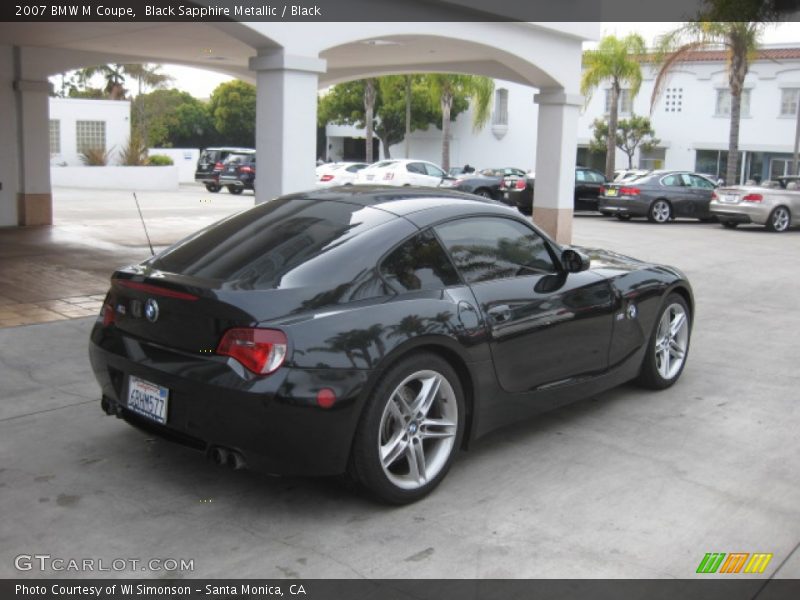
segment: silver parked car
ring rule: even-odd
[[[717,189],[711,200],[710,207],[711,212],[726,228],[734,228],[740,224],[749,223],[761,225],[774,232],[783,232],[791,227],[795,216],[800,215],[800,176],[785,176],[773,181],[767,181],[760,185],[731,186]]]

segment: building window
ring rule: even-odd
[[[730,90],[726,88],[717,89],[716,108],[715,116],[729,116],[731,109],[731,97]],[[743,89],[741,95],[741,104],[740,117],[750,117],[750,89]]]
[[[76,144],[78,153],[84,153],[89,150],[99,150],[104,152],[106,149],[106,125],[105,121],[76,121]]]
[[[682,112],[683,88],[679,88],[666,88],[665,93],[665,112]]]
[[[53,155],[60,154],[61,150],[60,143],[60,120],[49,120],[49,140],[50,154]]]
[[[781,97],[780,116],[795,116],[797,112],[798,97],[800,96],[800,88],[785,88],[781,90]]]
[[[493,125],[508,125],[508,90],[503,88],[495,90],[495,101],[493,117],[492,121]]]
[[[640,150],[639,157],[639,169],[654,170],[664,168],[666,151],[666,148],[660,147],[649,150]]]
[[[632,101],[630,89],[621,89],[618,100],[618,114],[625,115],[630,115],[632,112]],[[605,106],[605,113],[609,115],[611,107],[611,89],[606,89]]]

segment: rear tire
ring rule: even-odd
[[[438,355],[427,353],[419,353],[405,358],[390,368],[378,382],[363,411],[354,440],[350,471],[351,476],[372,495],[381,501],[397,505],[411,503],[430,493],[445,477],[461,444],[465,420],[464,395],[459,378],[450,364]]]
[[[648,219],[650,222],[661,223],[667,223],[672,217],[672,208],[668,201],[663,199],[658,199],[651,204],[648,213]]]
[[[737,228],[738,224],[738,222],[732,221],[722,221],[722,226],[727,229],[733,229]]]
[[[492,199],[493,197],[490,191],[484,188],[483,188],[476,190],[474,193],[479,196],[485,198]]]
[[[629,221],[631,220],[631,216],[629,215],[618,214],[614,216],[620,221]]]
[[[216,184],[208,184],[208,182],[205,186],[208,192],[214,193],[218,193],[220,191],[221,187],[220,185]]]
[[[243,188],[238,186],[227,186],[228,192],[234,195],[238,195],[243,193]]]
[[[769,231],[781,233],[787,230],[791,227],[791,215],[788,209],[783,206],[777,206],[770,214],[766,226]]]
[[[687,304],[683,297],[676,293],[671,293],[664,299],[647,343],[647,349],[637,382],[645,388],[657,390],[668,388],[678,380],[686,363],[688,355],[691,332],[691,314]]]

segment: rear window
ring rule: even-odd
[[[332,201],[314,201],[297,197],[278,199],[262,204],[224,220],[173,246],[159,255],[150,263],[154,268],[168,272],[209,280],[237,283],[234,287],[250,289],[269,289],[279,287],[282,279],[302,267],[306,267],[331,250],[341,245],[362,232],[394,218],[386,212],[358,205]]]
[[[254,155],[250,154],[233,153],[228,155],[224,162],[227,164],[236,163],[246,163],[255,161]]]

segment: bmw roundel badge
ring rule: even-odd
[[[159,316],[159,308],[158,304],[155,299],[149,298],[145,303],[144,310],[145,316],[147,320],[153,323],[156,322]]]
[[[635,319],[637,316],[638,311],[636,305],[632,303],[628,306],[627,311],[627,315],[629,319]]]

